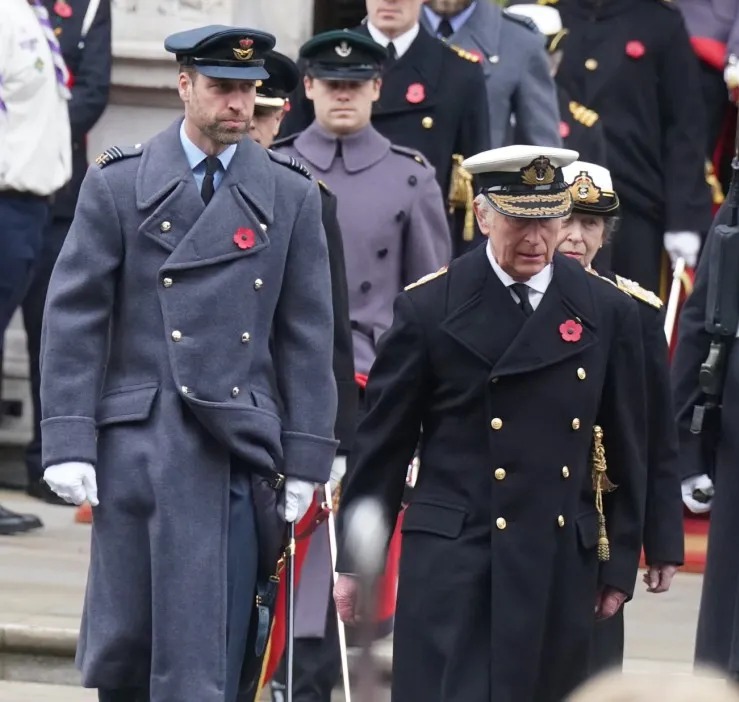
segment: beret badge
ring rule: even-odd
[[[522,169],[521,173],[522,177],[522,182],[527,185],[548,185],[554,183],[555,172],[549,159],[545,157],[538,157],[527,167]]]

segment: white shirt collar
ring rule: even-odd
[[[398,59],[409,49],[419,32],[420,26],[417,22],[411,29],[395,38],[391,39],[396,51]],[[373,40],[377,43],[386,48],[391,40],[372,24],[368,20],[367,28]]]
[[[552,279],[553,273],[553,266],[551,263],[546,266],[538,273],[525,282],[531,289],[543,295],[546,291]],[[494,256],[491,243],[488,239],[486,246],[486,253],[489,261],[496,275],[507,288],[517,282],[507,273],[501,268]]]

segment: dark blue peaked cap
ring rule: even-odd
[[[265,54],[274,47],[276,41],[274,35],[248,28],[233,27],[222,25],[210,25],[203,27],[176,33],[166,38],[164,46],[167,51],[175,54],[178,62],[183,65],[191,66],[200,73],[212,78],[251,80],[264,80],[270,76],[265,67]]]

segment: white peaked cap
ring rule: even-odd
[[[576,161],[562,168],[564,179],[568,185],[572,185],[580,174],[584,172],[588,175],[593,182],[601,191],[612,192],[613,188],[610,172],[607,168],[596,164],[582,161]]]
[[[535,24],[538,30],[545,36],[552,36],[557,34],[563,30],[563,27],[560,14],[556,8],[549,6],[533,4],[517,4],[512,6],[507,7],[506,10],[509,14],[513,14],[531,19]]]

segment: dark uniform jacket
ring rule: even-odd
[[[565,148],[573,149],[579,153],[579,160],[607,167],[606,141],[602,122],[596,112],[573,100],[562,86],[558,84],[557,89],[560,117],[560,133]]]
[[[706,306],[710,260],[715,242],[713,230],[708,235],[697,271],[694,290],[683,306],[678,326],[679,334],[672,365],[673,382],[680,435],[680,460],[683,477],[709,472],[714,479],[715,493],[711,505],[707,558],[696,639],[695,657],[697,662],[713,665],[735,677],[739,672],[739,554],[736,547],[736,535],[739,531],[739,470],[739,432],[739,345],[730,338],[722,400],[723,404],[717,442],[702,443],[703,436],[691,434],[689,428],[694,406],[706,401],[698,384],[700,368],[708,355],[711,337],[705,330]],[[728,224],[731,219],[727,201],[717,213],[715,224]],[[733,182],[732,190],[739,184]]]
[[[403,293],[396,299],[394,324],[382,340],[367,388],[368,415],[360,424],[339,519],[364,495],[379,499],[391,523],[400,508],[407,468],[423,425],[420,473],[403,524],[404,540],[395,624],[393,700],[521,702],[557,702],[585,675],[597,588],[604,584],[632,593],[640,555],[646,484],[643,355],[636,303],[609,283],[585,272],[577,263],[555,253],[553,279],[535,312],[528,320],[494,272],[482,246],[451,262],[448,272]],[[591,474],[591,442],[595,423],[603,427],[610,477],[619,487],[604,498],[611,549],[610,561],[598,563],[598,525]],[[566,321],[583,326],[578,341],[565,341],[560,328]],[[351,555],[342,543],[338,571],[352,572]]]
[[[449,194],[454,153],[467,157],[490,148],[489,118],[484,74],[478,60],[473,57],[467,59],[420,27],[418,35],[409,48],[384,74],[380,98],[373,106],[372,125],[394,144],[411,148],[422,153],[436,170],[436,176],[445,199]],[[302,83],[291,101],[292,108],[283,121],[280,134],[284,136],[305,130],[314,118],[312,103],[305,98]],[[369,36],[366,25],[355,30]],[[455,249],[460,250],[459,242],[455,242]]]
[[[63,56],[73,80],[69,105],[70,122],[72,138],[72,163],[73,171],[71,179],[56,195],[53,210],[54,218],[72,219],[82,181],[87,168],[86,136],[101,116],[108,101],[111,69],[111,0],[101,0],[93,21],[85,37],[81,36],[84,18],[91,0],[66,0],[73,13],[67,18],[63,17],[54,10],[55,0],[42,0],[59,41]]]
[[[586,0],[560,0],[557,5],[564,25],[569,31],[566,49],[557,78],[573,99],[597,112],[603,122],[608,149],[608,166],[623,204],[643,217],[662,226],[662,231],[684,231],[705,232],[710,224],[710,196],[704,178],[705,117],[701,99],[698,65],[680,13],[671,3],[658,0],[611,0],[597,5]]]
[[[637,301],[644,347],[645,371],[647,394],[648,448],[647,461],[647,494],[644,536],[644,550],[647,564],[682,564],[684,557],[683,507],[680,484],[681,480],[678,461],[678,442],[670,377],[668,347],[664,331],[664,316],[661,311],[661,302],[657,296],[632,282],[609,271],[603,275]]]
[[[337,199],[323,182],[319,180],[322,209],[322,221],[326,236],[328,251],[333,307],[334,336],[333,353],[333,370],[336,383],[338,404],[334,435],[339,442],[339,452],[348,453],[352,445],[356,426],[356,415],[358,404],[358,392],[356,383],[353,356],[352,333],[349,312],[347,278],[342,235],[337,216]]]

